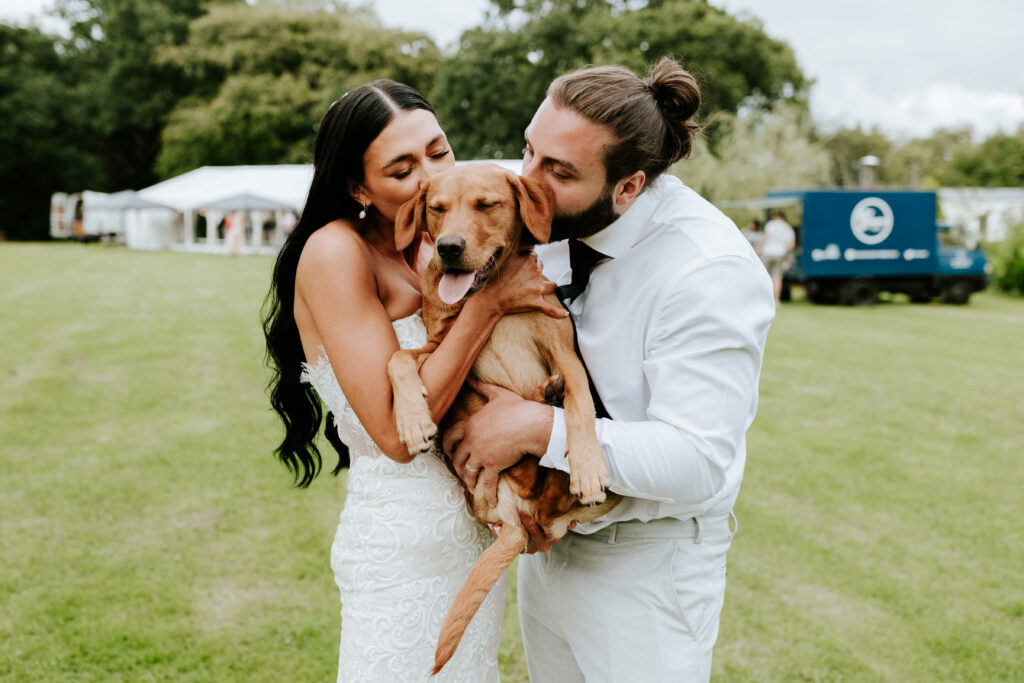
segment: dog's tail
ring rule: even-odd
[[[516,557],[526,549],[528,537],[524,529],[517,524],[505,522],[501,525],[498,538],[478,559],[456,597],[442,626],[435,655],[433,674],[437,674],[452,657],[466,629],[491,589],[498,581],[506,569],[512,564]]]

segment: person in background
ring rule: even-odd
[[[757,219],[751,219],[747,226],[741,231],[751,245],[756,250],[763,238],[764,234],[761,221]]]
[[[290,210],[283,213],[278,220],[278,225],[280,232],[284,239],[288,238],[294,230],[298,223],[298,217],[296,212]]]
[[[775,301],[779,302],[781,297],[783,273],[795,247],[795,231],[786,221],[782,211],[776,210],[769,221],[765,225],[763,238],[755,249],[761,258],[772,279]]]
[[[243,212],[239,211],[233,211],[225,220],[225,255],[232,257],[238,257],[242,256],[245,240],[245,233],[246,221]]]

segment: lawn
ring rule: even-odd
[[[344,495],[344,478],[321,477],[308,491],[296,491],[270,454],[280,432],[264,394],[259,307],[268,282],[272,260],[129,251],[107,246],[0,244],[0,553],[0,681],[324,681],[335,675],[339,608],[327,553]],[[987,681],[1024,679],[1024,418],[1024,301],[985,293],[965,307],[888,302],[867,310],[786,304],[772,327],[761,386],[761,407],[749,437],[747,473],[737,512],[741,527],[729,557],[729,585],[714,666],[715,681]],[[515,610],[508,610],[502,657],[504,681],[526,681]]]

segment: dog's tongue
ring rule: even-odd
[[[450,305],[457,303],[464,297],[473,284],[475,276],[475,271],[456,275],[450,273],[446,273],[442,276],[438,285],[438,295],[443,302]]]

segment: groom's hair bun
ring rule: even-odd
[[[591,122],[609,128],[617,142],[606,151],[605,162],[609,183],[613,183],[640,170],[644,171],[649,183],[676,162],[688,156],[701,127],[695,118],[701,102],[700,88],[695,78],[670,57],[663,57],[650,70],[644,80],[623,66],[592,66],[563,75],[551,83],[547,95],[555,106],[572,110]]]

